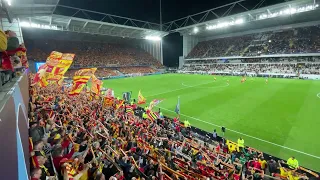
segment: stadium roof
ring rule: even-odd
[[[59,0],[12,0],[11,6],[7,6],[8,10],[13,18],[19,18],[21,26],[67,31],[82,33],[86,33],[103,35],[125,37],[141,39],[147,37],[162,37],[168,34],[167,32],[161,31],[160,24],[124,17],[98,12],[67,6],[59,5]],[[68,12],[66,13],[60,13],[62,12]]]
[[[246,31],[254,29],[260,29],[284,25],[294,24],[317,21],[320,16],[319,0],[301,0],[291,1],[262,8],[258,8],[266,0],[261,0],[254,8],[250,10],[242,4],[244,0],[239,0],[225,5],[172,21],[165,23],[161,26],[160,24],[98,12],[67,6],[59,5],[59,0],[1,0],[2,6],[7,12],[8,18],[19,18],[21,25],[25,27],[34,27],[74,32],[122,37],[126,37],[140,39],[148,37],[162,37],[171,32],[178,32],[184,35],[193,35],[202,38],[210,37]],[[242,12],[234,15],[230,15],[235,7],[242,8]],[[12,1],[11,6],[3,6],[6,1]]]
[[[320,16],[319,0],[299,0],[282,3],[258,9],[254,8],[250,10],[240,3],[246,0],[240,0],[235,2],[218,7],[192,15],[172,21],[164,23],[164,31],[178,32],[184,35],[193,35],[202,38],[215,36],[239,32],[242,32],[254,29],[259,29],[272,27],[293,24],[318,21]],[[243,12],[229,16],[228,16],[236,6],[242,7]],[[221,14],[221,10],[223,10],[223,14]],[[258,7],[259,3],[255,6]],[[265,1],[263,0],[259,2]]]

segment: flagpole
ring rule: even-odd
[[[181,107],[180,102],[180,96],[178,96],[179,108],[179,112],[178,117],[180,122]]]

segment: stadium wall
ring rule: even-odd
[[[142,49],[149,53],[155,58],[163,64],[163,56],[162,45],[162,41],[149,41],[146,40],[142,41],[140,45],[141,49]]]
[[[28,180],[30,173],[29,153],[28,134],[28,114],[29,90],[28,77],[26,71],[6,94],[4,100],[4,104],[0,109],[0,142],[4,145],[0,148],[1,160],[0,165],[1,179],[12,180]]]
[[[183,35],[183,55],[185,58],[198,43],[199,42],[199,38],[194,36],[187,35]]]

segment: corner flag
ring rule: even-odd
[[[180,97],[178,97],[178,101],[177,104],[175,108],[175,112],[180,115]]]

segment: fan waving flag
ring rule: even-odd
[[[146,100],[141,93],[141,91],[139,91],[138,96],[138,104],[145,104],[146,102]]]
[[[88,69],[81,69],[76,72],[75,71],[75,76],[73,78],[73,85],[71,91],[69,93],[71,96],[80,94],[80,93],[87,83],[91,77],[95,72],[98,69],[96,68],[90,68]]]
[[[149,109],[153,109],[153,107],[157,105],[164,100],[153,99],[155,100],[151,101],[149,105]]]
[[[176,107],[175,106],[175,111],[179,116],[180,114],[180,97],[178,97],[178,101]]]
[[[75,54],[70,54],[68,53],[64,54],[53,50],[47,59],[45,64],[41,66],[40,67],[33,81],[33,85],[34,84],[40,83],[40,87],[45,87],[50,84],[54,84],[52,83],[55,82],[59,85],[63,85],[62,84],[64,77],[64,75],[71,65],[75,56]]]
[[[157,119],[158,117],[159,119],[159,115],[155,112],[154,112],[151,110],[147,110],[146,114],[148,118],[149,119],[153,121]]]
[[[92,81],[91,92],[96,93],[94,94],[98,95],[100,94],[100,90],[102,86],[103,82],[100,80],[94,75],[92,75],[92,79],[91,79]]]
[[[130,105],[126,105],[126,113],[131,116],[135,115],[134,114],[133,107]]]

